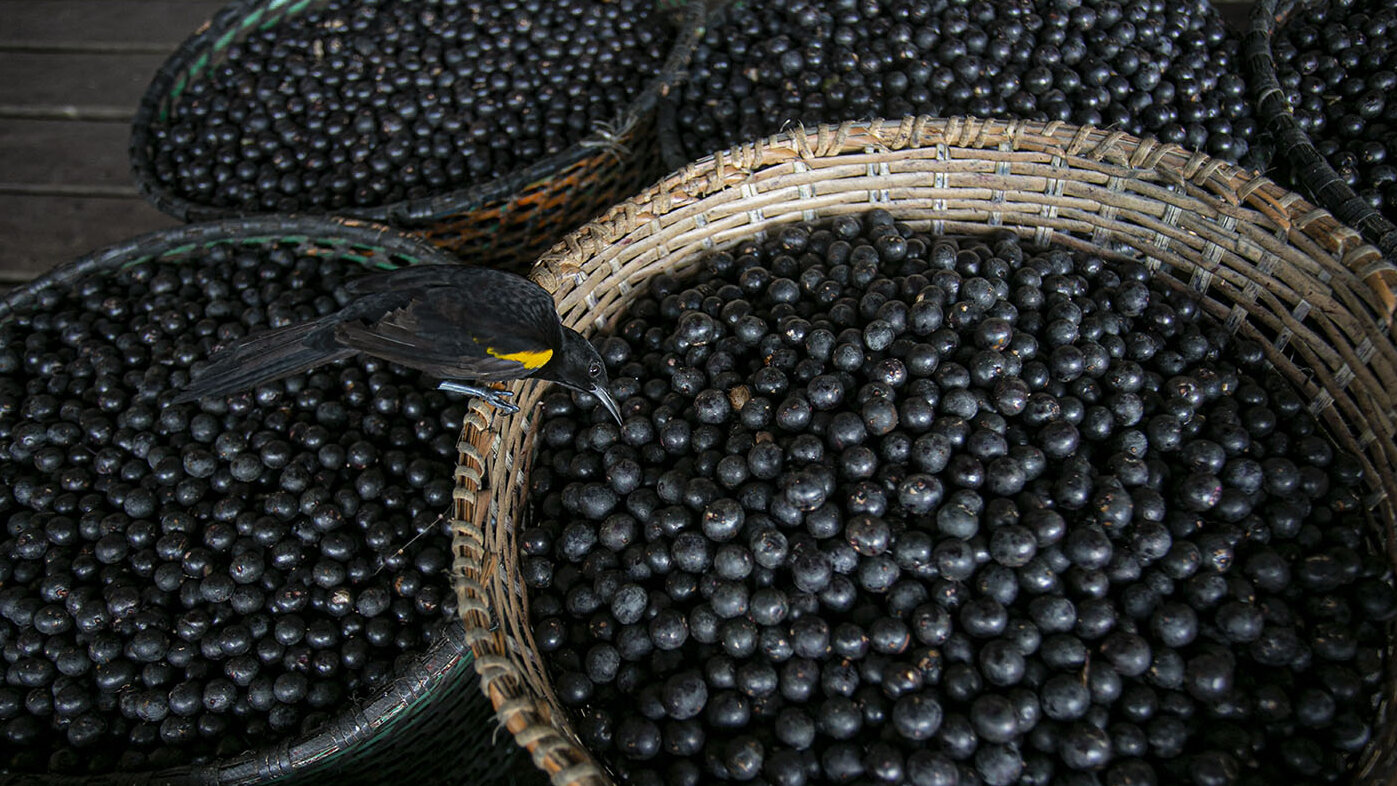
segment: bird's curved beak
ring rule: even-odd
[[[622,424],[622,416],[618,405],[604,385],[593,385],[589,392],[596,396],[615,419],[619,426]]]

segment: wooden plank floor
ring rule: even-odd
[[[178,223],[139,197],[131,179],[127,149],[131,118],[151,78],[170,53],[224,3],[219,0],[0,0],[0,238],[5,246],[0,262],[0,286],[22,282],[53,266],[131,236]]]
[[[0,288],[27,280],[49,268],[115,242],[178,223],[139,198],[130,175],[127,149],[131,117],[151,78],[169,53],[222,5],[224,0],[0,0],[0,237],[5,251],[0,257]],[[1250,0],[1221,0],[1218,8],[1240,30]]]

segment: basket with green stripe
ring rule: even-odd
[[[656,128],[658,102],[682,77],[691,51],[701,32],[702,3],[658,0],[656,14],[670,34],[668,55],[662,66],[618,116],[588,129],[587,135],[567,149],[493,179],[386,204],[321,211],[304,210],[384,222],[477,262],[505,268],[524,268],[563,235],[664,174]],[[153,77],[134,117],[129,149],[133,178],[144,197],[162,211],[184,221],[203,221],[250,214],[178,194],[157,177],[154,160],[159,142],[153,128],[164,121],[193,84],[206,80],[232,47],[253,32],[272,29],[287,20],[325,5],[327,0],[234,0],[179,46]],[[491,148],[506,149],[514,143],[507,135],[484,140]]]
[[[482,696],[461,621],[444,617],[432,627],[431,645],[397,655],[391,674],[373,691],[346,698],[325,723],[307,731],[200,764],[143,771],[84,774],[0,773],[0,782],[17,786],[58,786],[62,784],[133,784],[190,785],[276,784],[280,786],[375,784],[408,782],[459,784],[520,782],[511,772],[522,759],[513,753],[513,746],[495,744],[498,729],[493,708]],[[433,246],[385,226],[347,219],[272,217],[200,223],[139,236],[62,266],[0,297],[0,324],[43,313],[60,294],[139,265],[197,265],[216,249],[275,249],[290,253],[292,260],[382,269],[429,263],[460,264],[456,259]],[[7,503],[5,517],[15,516],[14,502]],[[0,457],[0,472],[11,459],[8,453]],[[15,587],[8,574],[0,587]]]

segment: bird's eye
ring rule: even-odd
[[[600,363],[593,362],[588,369],[589,376],[596,377],[600,375],[602,371],[602,367]]]

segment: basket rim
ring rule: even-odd
[[[475,657],[466,645],[464,628],[458,615],[431,622],[432,644],[400,654],[390,680],[359,703],[344,704],[321,728],[313,732],[265,742],[234,755],[217,759],[203,765],[182,765],[167,769],[90,775],[24,774],[13,776],[24,783],[43,784],[94,783],[200,783],[223,784],[260,782],[266,777],[286,777],[377,735],[383,726],[405,717],[415,704],[442,686],[441,677],[463,670],[460,660]],[[54,268],[0,296],[0,322],[29,305],[44,289],[67,285],[85,275],[110,272],[132,264],[178,254],[202,246],[288,242],[314,243],[340,249],[386,255],[387,260],[410,264],[465,264],[444,250],[386,225],[339,217],[301,216],[269,216],[202,222],[152,231],[95,251]]]
[[[465,632],[459,617],[433,622],[434,642],[425,649],[402,654],[389,681],[360,704],[352,704],[335,713],[323,726],[311,733],[266,742],[241,752],[200,765],[183,765],[155,770],[74,775],[43,773],[21,773],[5,776],[4,782],[27,786],[138,786],[145,784],[164,786],[203,784],[210,786],[248,786],[296,776],[304,770],[331,762],[340,754],[352,752],[357,745],[379,736],[385,728],[411,718],[414,708],[434,692],[448,686],[450,678],[460,679],[469,673],[463,661],[473,661],[474,655],[465,642]]]
[[[700,0],[675,0],[676,6],[658,2],[656,12],[674,28],[674,37],[657,75],[648,80],[634,101],[622,108],[611,121],[595,126],[590,133],[563,151],[491,180],[441,193],[374,206],[300,211],[309,215],[332,215],[387,222],[406,228],[424,227],[507,198],[595,156],[613,157],[620,163],[630,156],[623,142],[630,130],[655,111],[664,96],[684,80],[691,53],[703,31],[704,3]],[[232,0],[180,44],[155,73],[135,110],[128,147],[131,175],[142,197],[162,212],[185,222],[270,215],[276,211],[247,211],[204,204],[176,194],[155,179],[151,150],[153,146],[150,130],[166,98],[193,65],[225,36],[235,34],[242,20],[285,5],[291,0]],[[297,10],[316,0],[300,0],[292,7]]]
[[[301,215],[267,215],[226,218],[157,229],[92,251],[68,262],[62,263],[0,295],[0,320],[4,318],[46,288],[66,284],[85,274],[176,253],[196,246],[233,243],[250,244],[280,240],[317,241],[386,253],[389,258],[416,263],[462,264],[460,260],[432,244],[386,224],[339,216]]]
[[[1003,161],[1006,152],[1055,150],[1053,161],[1063,175],[1044,175],[1048,181],[1086,179],[1087,167],[1071,165],[1069,158],[1095,163],[1110,177],[1150,184],[1154,204],[1186,211],[1179,202],[1207,203],[1213,215],[1187,225],[1215,222],[1231,231],[1240,220],[1250,222],[1243,246],[1231,248],[1270,278],[1266,261],[1281,247],[1303,260],[1314,260],[1321,273],[1341,268],[1346,284],[1367,289],[1365,297],[1335,299],[1328,307],[1351,314],[1365,342],[1380,341],[1384,380],[1397,368],[1397,346],[1391,342],[1397,269],[1357,232],[1271,179],[1182,147],[1104,129],[1054,122],[917,117],[798,128],[697,160],[566,237],[536,264],[530,275],[553,294],[566,323],[581,330],[602,325],[605,318],[592,312],[619,308],[652,268],[680,257],[679,241],[662,234],[660,217],[684,214],[683,255],[696,251],[732,226],[750,237],[756,230],[742,220],[768,228],[759,200],[744,199],[798,189],[820,158],[848,154],[847,166],[876,174],[872,157],[908,147],[966,149],[976,163]],[[565,720],[558,720],[550,683],[539,687],[529,678],[538,664],[522,664],[513,659],[531,647],[526,620],[517,641],[501,618],[527,606],[528,599],[514,575],[500,576],[521,510],[511,507],[530,463],[538,426],[531,408],[543,395],[530,388],[519,391],[520,412],[504,415],[474,408],[463,425],[454,520],[453,569],[460,610],[484,689],[505,725],[555,784],[611,784],[607,770],[587,751]],[[713,223],[702,207],[730,207],[731,224]],[[759,171],[782,184],[748,190]],[[1367,751],[1369,767],[1394,754]],[[1200,233],[1201,242],[1216,247],[1221,241]],[[1394,554],[1394,534],[1388,529],[1387,549]],[[860,204],[862,211],[884,206],[872,201]],[[1060,231],[1052,240],[1070,237],[1074,229]],[[798,207],[781,214],[793,221]],[[992,220],[981,220],[976,227],[994,227]],[[1390,661],[1388,678],[1397,671]]]
[[[1258,117],[1278,139],[1278,153],[1289,161],[1294,171],[1296,184],[1310,193],[1319,204],[1333,212],[1340,221],[1358,230],[1390,260],[1397,261],[1397,228],[1383,213],[1372,206],[1341,178],[1328,160],[1320,154],[1308,132],[1301,128],[1278,80],[1275,56],[1272,44],[1275,35],[1295,11],[1303,7],[1306,0],[1256,0],[1249,17],[1248,28],[1243,40],[1243,62],[1252,90]]]
[[[354,750],[354,746],[379,736],[384,727],[409,718],[417,705],[448,684],[448,677],[466,674],[462,660],[474,660],[474,653],[466,646],[464,626],[453,624],[459,618],[432,623],[434,641],[424,649],[406,652],[398,656],[391,678],[362,703],[351,703],[335,714],[318,730],[283,740],[270,741],[236,755],[195,767],[185,767],[160,773],[161,777],[171,775],[213,777],[218,784],[262,783],[268,779],[288,777],[306,768],[324,764],[340,754]]]
[[[870,149],[897,150],[934,144],[983,151],[983,140],[996,133],[1035,149],[1061,149],[1065,155],[1118,165],[1126,178],[1150,170],[1167,182],[1193,186],[1233,208],[1255,206],[1293,237],[1303,237],[1336,254],[1346,267],[1362,277],[1381,302],[1382,316],[1391,327],[1397,311],[1397,261],[1335,214],[1265,175],[1174,143],[1163,143],[1150,136],[1135,136],[1122,131],[1061,121],[1032,121],[964,116],[938,117],[922,115],[899,118],[876,118],[815,125],[794,125],[786,130],[698,158],[564,237],[537,261],[529,273],[552,291],[569,275],[576,275],[591,252],[637,225],[637,215],[669,210],[677,192],[688,202],[696,202],[742,180],[751,172],[770,164],[770,150],[792,160],[815,160],[860,143]]]

